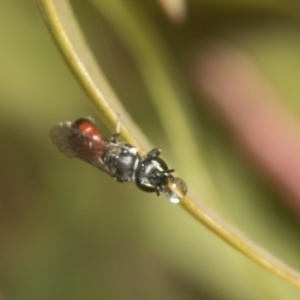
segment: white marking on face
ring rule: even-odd
[[[158,171],[163,171],[163,169],[160,164],[160,163],[154,160],[151,161],[152,164],[148,166],[147,170],[145,171],[149,171],[152,167],[153,169],[153,165],[155,166]]]

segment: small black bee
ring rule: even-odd
[[[118,141],[119,133],[115,134],[108,140],[103,136],[91,118],[81,118],[74,122],[66,122],[60,123],[50,130],[50,135],[53,141],[63,153],[70,157],[77,157],[91,164],[110,175],[116,180],[120,182],[135,182],[140,189],[146,192],[156,192],[158,197],[161,192],[165,192],[170,179],[175,179],[171,174],[175,169],[169,169],[166,163],[159,157],[161,150],[157,148],[152,150],[142,157],[138,153],[138,149],[127,143]]]

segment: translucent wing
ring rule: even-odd
[[[73,149],[73,145],[70,142],[70,138],[71,138],[73,134],[72,123],[70,122],[64,122],[66,123],[61,123],[53,127],[50,131],[50,136],[54,144],[56,144],[60,151],[62,152],[69,157],[78,157],[78,153]]]
[[[59,150],[69,157],[76,157],[89,163],[102,170],[103,171],[108,172],[102,162],[102,157],[106,149],[107,143],[105,139],[96,127],[92,120],[88,118],[83,118],[73,123],[71,122],[66,122],[60,123],[54,127],[50,131],[50,135],[54,143],[58,146]]]

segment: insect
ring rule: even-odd
[[[58,147],[60,151],[70,157],[76,157],[85,161],[105,172],[119,182],[135,182],[138,188],[146,192],[155,192],[158,197],[161,192],[167,192],[169,181],[175,179],[171,174],[175,169],[169,169],[165,161],[160,158],[161,150],[158,148],[153,149],[144,156],[140,156],[137,148],[125,142],[118,142],[119,132],[112,135],[110,139],[106,139],[99,130],[90,117],[81,118],[74,122],[66,122],[60,123],[51,129],[50,134],[52,140]]]

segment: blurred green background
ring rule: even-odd
[[[123,299],[231,299],[299,299],[300,291],[259,267],[231,248],[184,212],[179,206],[171,205],[164,197],[157,199],[154,195],[141,192],[132,184],[119,184],[105,174],[83,162],[66,158],[51,142],[48,132],[58,122],[75,119],[84,116],[93,116],[106,135],[111,134],[100,121],[81,88],[69,70],[50,36],[34,1],[0,1],[1,64],[0,97],[0,249],[1,299]],[[191,135],[196,144],[221,201],[205,200],[258,242],[300,271],[299,213],[293,209],[271,183],[255,171],[237,154],[229,133],[207,106],[205,99],[196,94],[192,76],[193,55],[213,41],[226,41],[247,54],[276,89],[284,101],[283,106],[296,118],[300,118],[300,30],[297,12],[298,4],[292,1],[187,1],[188,19],[182,24],[172,24],[157,1],[122,1],[139,18],[144,18],[163,43],[186,96],[181,99],[187,124],[192,128]],[[170,145],[170,140],[130,52],[122,42],[106,15],[95,3],[77,0],[72,2],[77,17],[100,65],[131,115],[153,144],[163,149],[164,157],[184,178],[190,188],[201,195],[202,183],[197,176],[197,170],[191,170],[190,149],[186,149],[186,153],[177,153]]]

